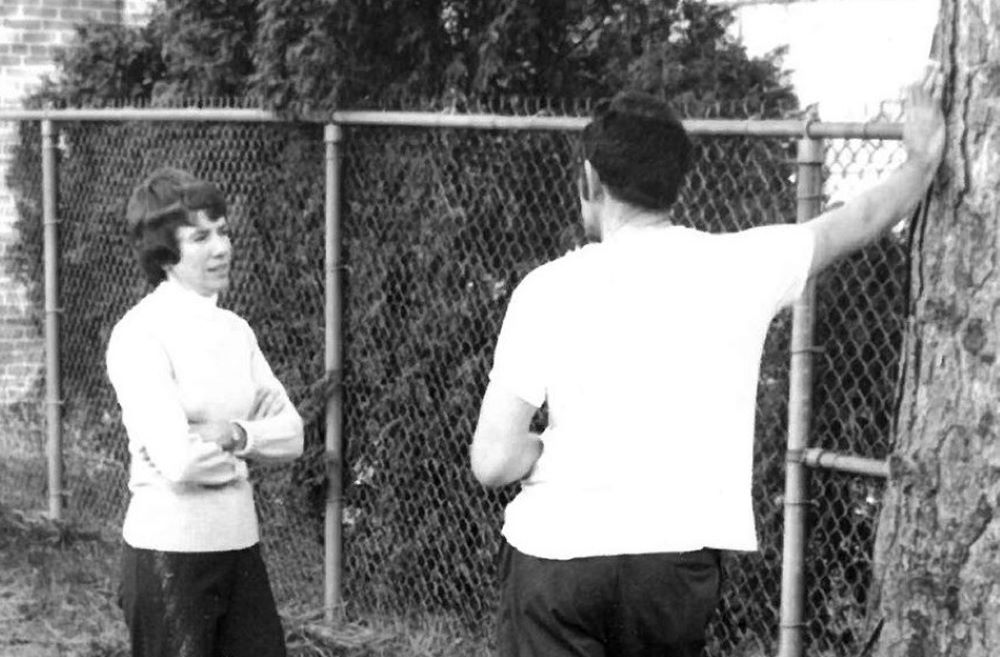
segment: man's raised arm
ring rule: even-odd
[[[804,225],[814,231],[815,249],[810,274],[814,275],[838,259],[873,242],[888,229],[913,212],[932,181],[940,164],[945,144],[945,124],[941,106],[943,76],[937,65],[927,69],[924,80],[909,87],[905,101],[905,120],[903,138],[907,159],[883,181],[844,204],[823,214]]]

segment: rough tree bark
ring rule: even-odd
[[[948,132],[945,163],[933,188],[927,214],[911,228],[911,321],[906,343],[892,473],[881,516],[875,550],[877,609],[885,623],[876,648],[879,657],[999,657],[1000,653],[1000,65],[1000,0],[942,0],[935,49],[947,76],[945,103]]]

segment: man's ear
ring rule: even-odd
[[[600,200],[603,196],[603,187],[599,175],[588,160],[584,160],[584,165],[581,195],[585,201],[592,202]]]

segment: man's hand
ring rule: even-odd
[[[272,389],[262,389],[257,391],[249,417],[250,420],[258,420],[276,416],[284,410],[285,404],[285,400],[280,391]]]
[[[543,446],[539,436],[530,431],[530,424],[537,408],[508,391],[492,380],[487,387],[470,451],[471,466],[474,476],[483,486],[494,487],[509,484],[528,476],[533,470],[542,452]]]
[[[189,429],[200,436],[205,442],[213,442],[225,451],[234,451],[242,448],[246,442],[246,437],[241,428],[230,421],[211,421],[209,422],[189,422]]]
[[[941,106],[942,98],[943,74],[938,63],[928,65],[923,80],[916,82],[907,88],[905,103],[905,118],[903,139],[908,159],[916,160],[936,170],[942,158],[946,138],[945,122]]]

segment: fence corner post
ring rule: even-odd
[[[808,499],[806,466],[800,455],[808,445],[812,409],[814,308],[815,292],[814,283],[811,279],[793,309],[790,361],[786,471],[784,502],[784,527],[780,616],[779,657],[802,657],[804,653],[804,631],[806,516]],[[808,125],[817,119],[814,113],[806,125],[805,135],[798,140],[797,159],[797,223],[804,223],[819,214],[822,208],[824,149],[822,140],[809,137]]]
[[[62,520],[64,509],[61,392],[59,345],[58,249],[57,210],[56,131],[52,120],[44,119],[41,124],[43,252],[44,262],[44,310],[45,376],[46,386],[45,399],[48,502],[48,515],[55,520]]]
[[[342,543],[342,483],[343,451],[342,428],[343,406],[341,378],[342,368],[342,326],[341,233],[341,152],[342,127],[331,122],[324,127],[325,174],[325,375],[332,384],[326,404],[325,423],[325,461],[327,488],[324,524],[324,617],[328,624],[340,620],[343,612],[342,585],[343,566]]]

